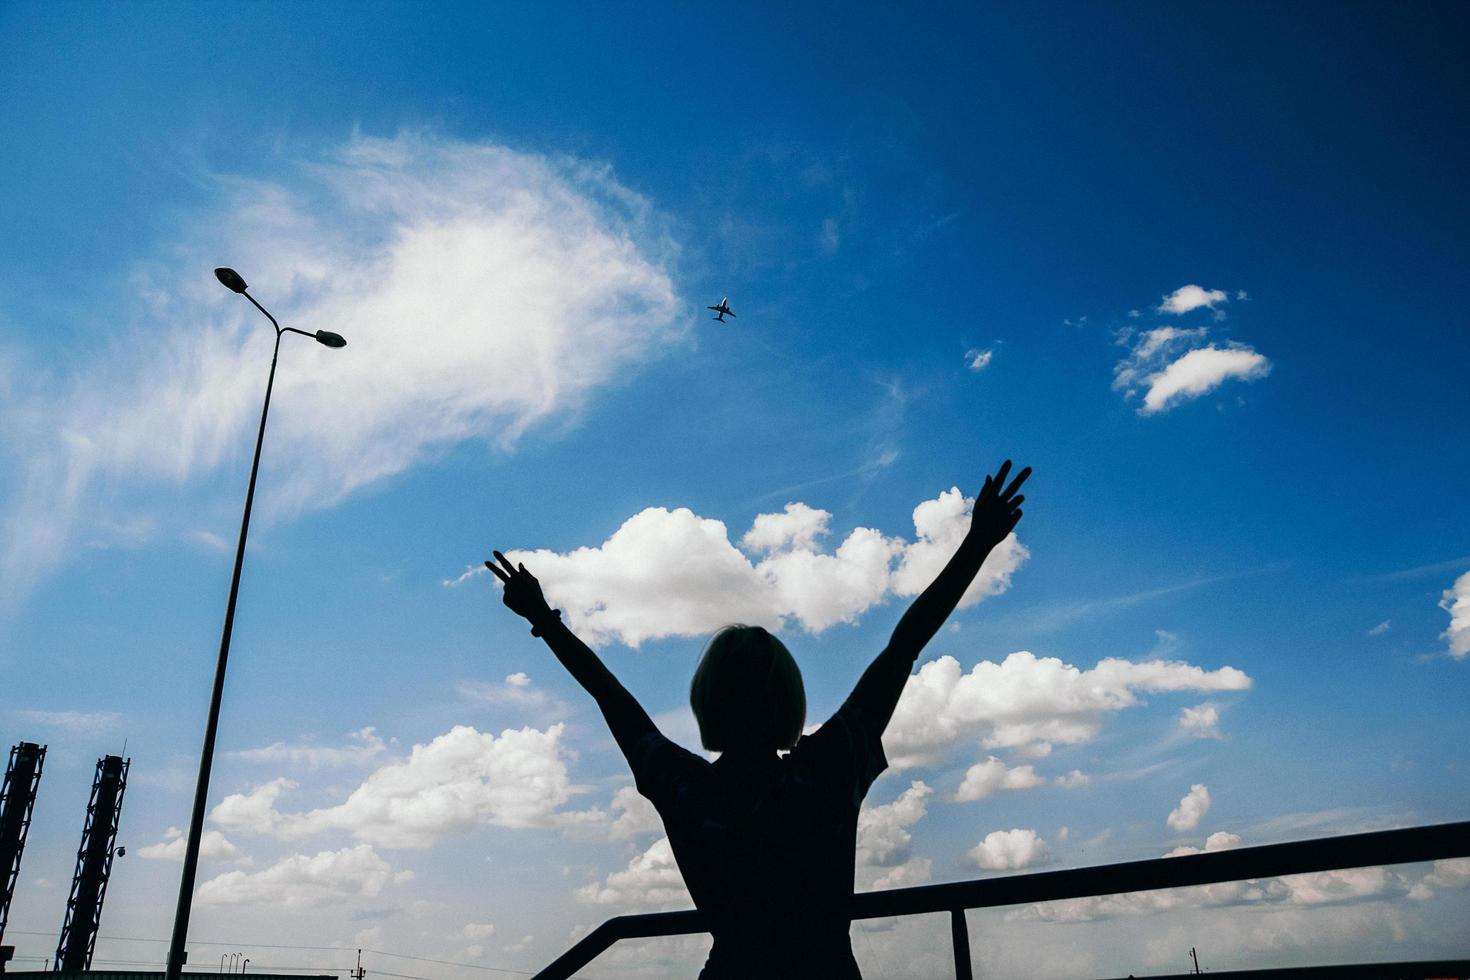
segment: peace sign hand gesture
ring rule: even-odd
[[[1002,540],[1015,528],[1023,513],[1019,506],[1026,498],[1016,493],[1032,472],[1030,467],[1023,468],[1009,486],[1005,488],[1005,481],[1013,463],[1007,459],[995,474],[987,477],[973,507],[970,534],[983,537],[994,543]]]
[[[531,622],[533,626],[545,621],[553,613],[544,597],[539,581],[525,568],[524,564],[514,565],[499,551],[492,551],[499,565],[487,560],[484,565],[503,583],[503,602],[509,609]]]

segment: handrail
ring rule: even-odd
[[[950,911],[959,980],[969,980],[968,941],[963,911],[972,909],[1218,883],[1351,868],[1408,863],[1470,856],[1470,821],[1380,831],[1090,867],[912,887],[853,895],[849,918],[853,920]],[[708,932],[705,916],[694,910],[618,916],[608,919],[537,974],[533,980],[566,980],[619,940]]]

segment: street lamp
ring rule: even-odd
[[[281,327],[274,317],[249,294],[244,279],[233,269],[223,267],[215,269],[216,278],[226,287],[244,296],[270,320],[277,333],[245,503],[222,633],[185,854],[183,871],[167,965],[166,980],[179,980],[185,956],[185,946],[198,861],[200,841],[225,674],[255,487],[281,338],[285,332],[303,334],[330,348],[341,348],[347,343],[340,335],[327,331],[308,332],[290,327]]]

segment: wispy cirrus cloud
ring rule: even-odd
[[[7,407],[8,442],[22,465],[11,500],[0,519],[0,600],[13,604],[61,558],[78,525],[86,523],[99,480],[115,489],[187,484],[248,450],[272,343],[268,324],[209,275],[215,262],[235,263],[283,322],[340,332],[350,343],[342,352],[292,342],[277,376],[262,508],[276,515],[330,505],[358,489],[405,471],[458,442],[475,438],[508,451],[538,422],[573,411],[615,373],[658,354],[678,333],[667,242],[652,206],[594,162],[536,155],[419,130],[390,139],[359,137],[293,164],[277,177],[211,176],[220,207],[191,216],[170,247],[140,273],[146,298],[131,314],[149,341],[124,334],[64,389],[18,393]]]
[[[75,711],[21,710],[14,713],[26,724],[77,734],[95,734],[116,729],[125,717],[122,713],[114,711]]]
[[[376,734],[374,727],[368,726],[349,734],[347,743],[341,746],[323,746],[311,744],[292,744],[277,742],[267,746],[230,753],[231,757],[251,762],[268,763],[285,763],[295,767],[310,769],[370,765],[381,757],[387,747],[383,739]]]

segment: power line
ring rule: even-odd
[[[534,972],[495,967],[491,967],[446,960],[392,953],[385,951],[364,947],[362,951],[379,955],[464,968],[516,974],[526,976],[535,976]]]
[[[361,947],[363,952],[390,957],[480,971],[513,974],[523,976],[535,976],[534,972],[395,953],[366,947]],[[255,943],[246,941],[207,941],[190,939],[188,944],[202,946],[220,946],[233,948],[278,949],[342,952],[350,952],[358,947]],[[125,942],[169,943],[168,939],[99,935],[98,939]],[[378,970],[368,972],[385,976],[400,977],[410,980],[433,980],[433,978],[420,978]],[[10,933],[19,935],[50,936],[50,932],[19,930],[11,929]],[[160,961],[97,960],[103,962],[118,964],[151,964]],[[295,970],[327,969],[327,967],[275,967],[270,969]],[[24,957],[31,959],[43,957]]]

